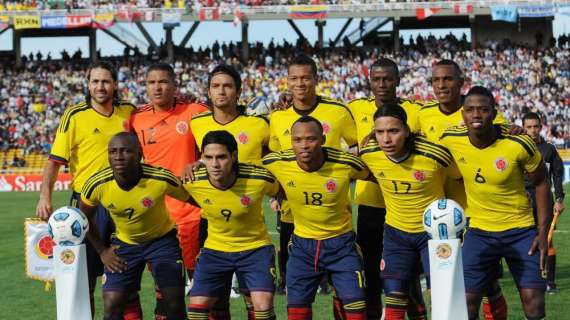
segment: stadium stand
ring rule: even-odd
[[[180,96],[194,96],[205,102],[208,71],[220,63],[232,64],[241,71],[244,83],[242,98],[244,103],[254,100],[267,105],[274,103],[285,89],[287,59],[300,51],[314,56],[319,66],[320,83],[318,89],[320,93],[344,101],[369,95],[367,78],[369,65],[380,56],[392,57],[399,62],[402,77],[399,95],[418,100],[430,100],[434,98],[428,79],[431,64],[440,59],[451,58],[458,62],[465,72],[467,90],[470,85],[483,85],[492,89],[503,112],[511,122],[519,124],[523,114],[529,111],[540,112],[546,120],[542,136],[560,148],[570,148],[570,53],[566,36],[559,38],[557,46],[546,49],[504,43],[488,43],[474,52],[466,40],[450,35],[442,39],[432,37],[411,39],[397,55],[374,48],[345,46],[321,49],[304,42],[263,45],[259,43],[250,45],[251,59],[245,63],[241,62],[239,47],[235,43],[225,44],[214,43],[213,47],[177,49],[174,67],[180,82]],[[5,61],[0,68],[0,156],[3,172],[38,172],[42,166],[64,108],[81,100],[86,89],[85,73],[89,62],[78,57],[55,61],[32,55],[26,58],[25,68],[17,69]],[[126,52],[126,56],[109,58],[119,67],[120,92],[123,98],[137,104],[145,102],[144,74],[150,58],[141,54],[135,55]]]

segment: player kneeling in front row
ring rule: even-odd
[[[122,320],[125,306],[129,294],[140,290],[141,277],[147,263],[151,265],[154,279],[162,290],[167,320],[179,320],[186,319],[184,296],[184,268],[174,223],[170,218],[165,205],[165,195],[187,202],[191,198],[183,188],[179,180],[168,170],[141,164],[142,152],[135,134],[122,132],[114,136],[109,143],[108,152],[110,167],[99,171],[89,178],[82,190],[80,208],[90,220],[90,224],[94,224],[96,207],[101,204],[108,210],[116,226],[116,235],[111,241],[111,246],[107,247],[92,227],[87,235],[105,266],[103,285],[104,320]]]
[[[494,97],[487,88],[476,86],[469,91],[464,100],[463,117],[466,126],[445,130],[439,142],[450,150],[464,179],[467,198],[466,214],[470,219],[470,227],[465,234],[462,250],[469,319],[477,319],[482,296],[494,278],[493,268],[497,266],[500,259],[505,259],[517,285],[526,318],[530,320],[536,320],[545,318],[545,281],[547,245],[547,234],[552,212],[549,185],[545,177],[546,170],[539,151],[531,138],[525,135],[516,136],[503,133],[499,127],[493,125],[493,120],[497,114]],[[538,213],[536,226],[532,212],[532,208],[526,195],[524,178],[525,170],[531,183],[535,186],[536,202]]]
[[[410,285],[414,285],[419,271],[418,265],[422,264],[424,272],[429,273],[428,236],[423,227],[423,210],[437,198],[445,198],[444,183],[446,175],[458,180],[460,176],[448,150],[421,137],[413,136],[407,124],[407,116],[405,110],[397,104],[386,104],[374,113],[374,128],[375,140],[371,140],[361,151],[361,157],[374,174],[380,186],[387,208],[386,221],[384,229],[384,250],[380,268],[386,297],[385,320],[404,320],[409,299]]]
[[[311,304],[313,303],[317,289],[326,271],[329,275],[346,312],[346,320],[366,319],[366,310],[364,288],[365,284],[361,258],[358,252],[352,225],[352,216],[348,209],[348,192],[351,179],[368,179],[371,173],[360,159],[350,154],[332,148],[322,147],[325,140],[321,123],[313,117],[303,116],[292,125],[291,132],[293,149],[269,154],[263,160],[264,166],[276,176],[282,187],[294,215],[294,232],[289,247],[289,259],[287,263],[286,285],[287,291],[288,319],[303,320],[312,318]]]
[[[185,184],[184,187],[202,208],[204,217],[208,220],[208,236],[199,256],[193,279],[194,283],[190,293],[190,304],[188,310],[189,319],[208,319],[209,311],[217,300],[227,294],[226,289],[231,283],[233,274],[236,274],[242,290],[246,290],[250,294],[256,319],[275,319],[273,304],[275,268],[275,251],[265,225],[262,206],[263,195],[274,196],[279,190],[279,185],[274,177],[264,168],[249,164],[238,163],[237,141],[228,131],[211,131],[204,136],[202,143],[202,156],[205,166],[195,173],[195,181]]]

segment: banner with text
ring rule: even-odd
[[[36,192],[40,191],[42,180],[42,175],[24,174],[0,174],[0,192]],[[64,191],[71,190],[71,184],[72,178],[70,174],[66,173],[60,173],[54,185],[54,191]]]

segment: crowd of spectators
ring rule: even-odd
[[[367,78],[369,65],[380,56],[393,58],[399,63],[401,78],[398,95],[419,100],[430,100],[434,98],[429,81],[431,66],[437,60],[447,58],[455,60],[463,68],[466,78],[465,91],[472,85],[482,85],[491,88],[504,115],[513,123],[519,124],[523,115],[529,111],[539,112],[545,119],[543,137],[561,148],[570,148],[570,50],[566,48],[539,49],[507,44],[488,44],[485,49],[471,50],[466,41],[449,36],[438,40],[433,37],[412,39],[399,54],[385,53],[376,48],[344,46],[333,48],[319,49],[305,42],[262,45],[258,43],[250,47],[250,60],[243,62],[240,55],[240,47],[235,44],[216,44],[206,49],[177,51],[178,60],[174,64],[180,86],[180,96],[194,96],[205,102],[208,73],[216,65],[222,63],[233,65],[241,72],[243,80],[242,100],[271,105],[286,88],[287,59],[300,52],[312,55],[318,63],[320,82],[318,88],[319,93],[345,102],[370,95]],[[28,59],[24,69],[14,69],[10,63],[2,63],[0,70],[0,151],[19,147],[27,153],[36,152],[44,153],[48,152],[61,115],[65,107],[80,102],[87,90],[85,75],[89,62],[83,59],[41,61]],[[145,103],[145,68],[150,64],[149,57],[141,55],[107,58],[117,63],[120,95],[125,99],[137,104]]]
[[[103,9],[120,9],[126,6],[139,9],[148,8],[179,8],[198,9],[202,7],[234,7],[239,5],[248,6],[299,5],[317,5],[321,4],[334,5],[344,5],[374,3],[378,3],[378,0],[0,0],[0,11],[56,10],[90,9],[94,8]],[[426,0],[379,0],[383,2],[426,2]]]

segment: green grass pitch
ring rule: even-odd
[[[45,292],[43,283],[26,278],[24,267],[24,251],[23,226],[25,217],[33,217],[38,197],[38,193],[0,193],[0,216],[2,220],[0,227],[0,238],[2,242],[2,250],[0,250],[0,285],[2,296],[0,306],[0,319],[22,319],[35,320],[56,319],[56,312],[55,291]],[[567,210],[560,219],[558,225],[558,230],[555,235],[555,245],[558,251],[557,282],[561,290],[557,295],[547,295],[547,313],[548,319],[569,319],[564,306],[570,298],[570,245],[570,218],[565,217],[570,214],[570,202],[567,197],[566,204]],[[509,273],[507,271],[501,282],[509,307],[509,319],[524,319],[517,291]],[[154,295],[152,279],[146,271],[142,284],[141,296],[145,318],[153,319]],[[318,295],[313,308],[314,319],[332,319],[331,300],[328,296]],[[242,299],[232,299],[232,319],[246,319],[245,310]],[[275,309],[279,319],[286,319],[286,302],[283,295],[277,295],[275,301]],[[270,233],[275,242],[278,236],[275,227],[275,215],[270,210],[266,210],[266,219]],[[68,204],[69,193],[65,192],[55,192],[54,197],[54,208]],[[102,319],[101,312],[102,308],[100,291],[97,291],[97,310],[96,319]],[[570,187],[566,186],[566,192],[570,191]]]

